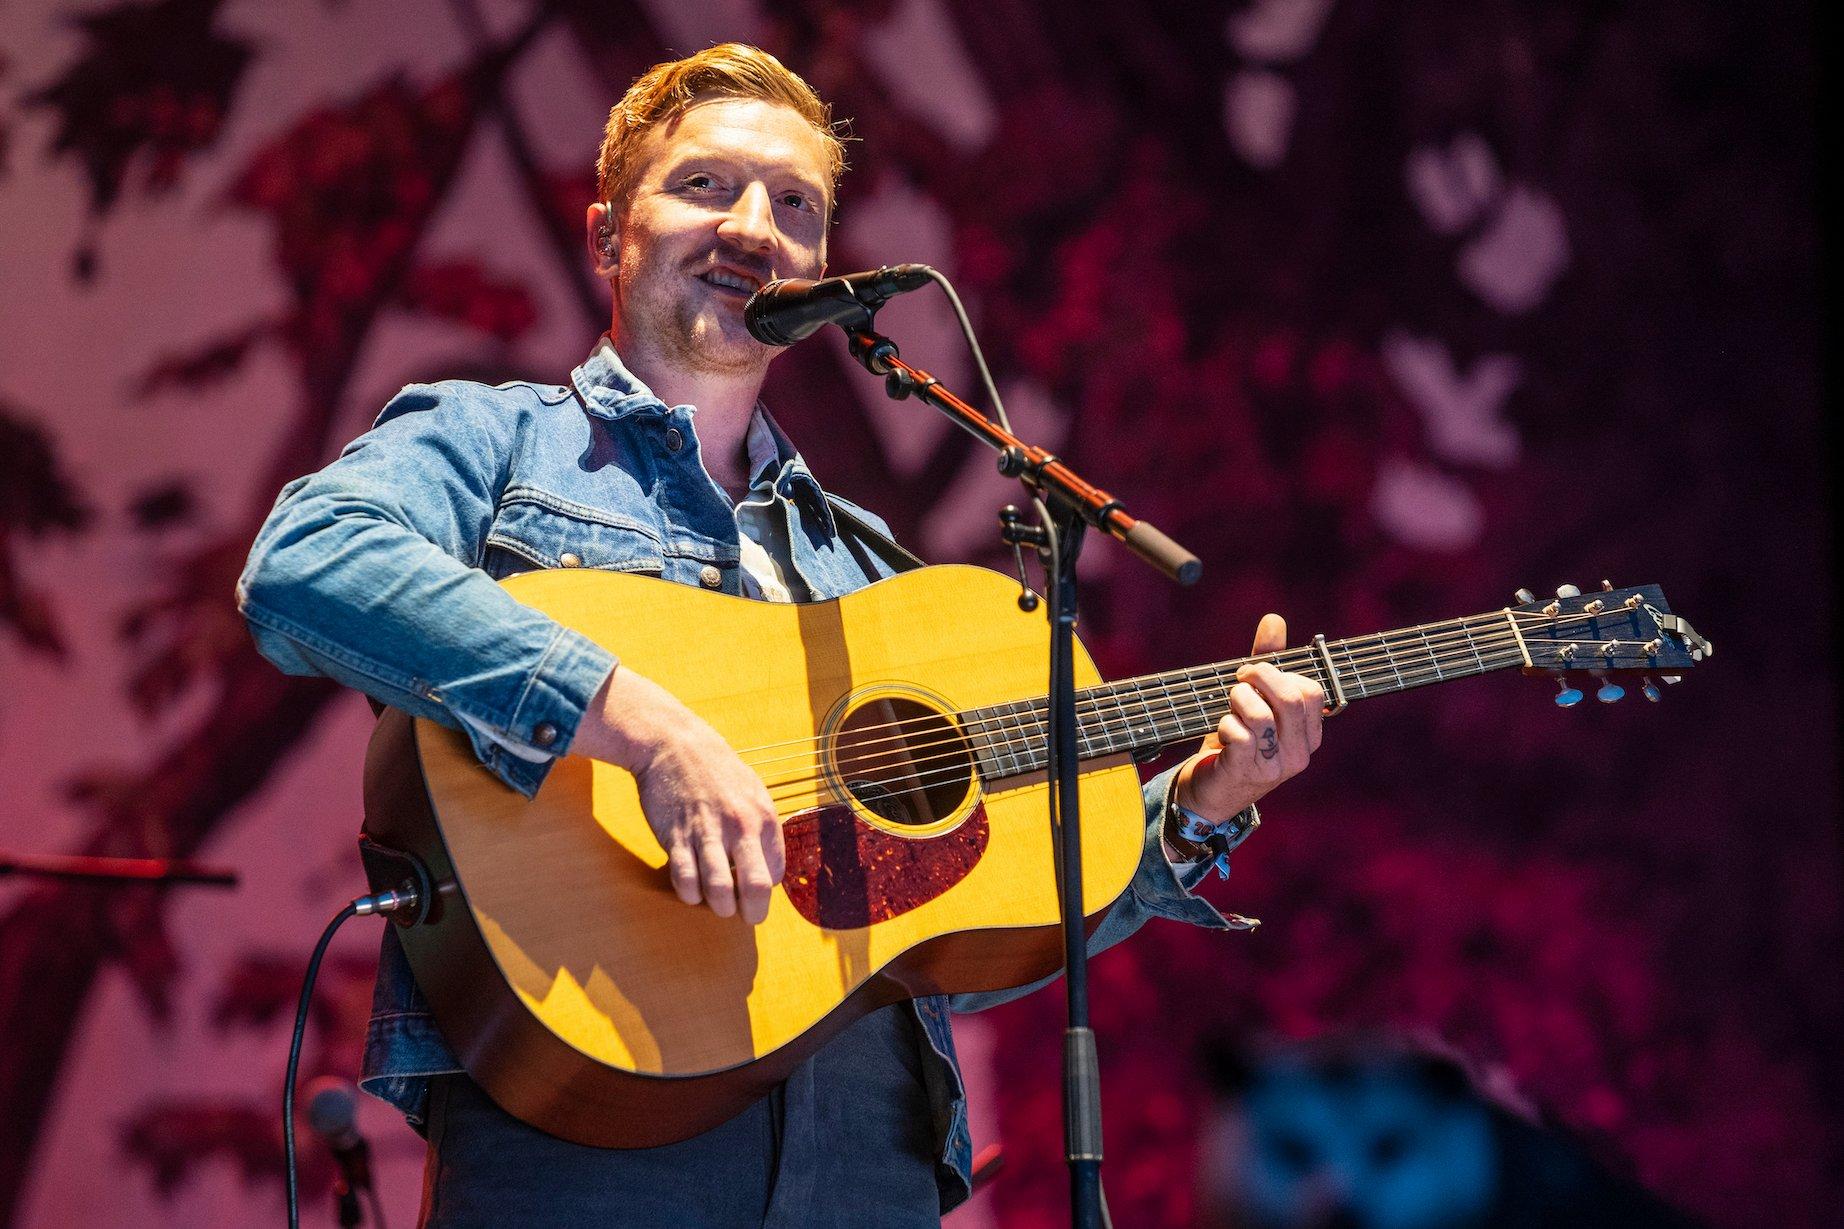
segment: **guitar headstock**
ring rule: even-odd
[[[1640,676],[1646,699],[1656,701],[1660,695],[1654,679],[1673,684],[1696,663],[1713,655],[1714,647],[1682,619],[1672,613],[1659,585],[1618,588],[1603,580],[1601,590],[1584,594],[1572,585],[1561,586],[1554,599],[1540,600],[1521,589],[1518,605],[1508,608],[1528,659],[1527,672],[1552,674],[1561,680],[1557,704],[1566,707],[1579,702],[1583,694],[1568,681],[1571,672],[1600,679],[1596,697],[1610,703],[1624,696],[1624,688],[1611,680],[1616,676]]]

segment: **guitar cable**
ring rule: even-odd
[[[394,890],[359,897],[346,904],[324,929],[307,965],[293,1028],[283,1091],[283,1130],[286,1168],[287,1209],[290,1229],[299,1229],[300,1221],[295,1116],[295,1098],[298,1070],[313,990],[319,969],[331,941],[341,926],[351,917],[388,914],[403,909],[413,909],[420,903],[421,895],[415,883],[407,881]],[[374,1216],[381,1211],[374,1192]]]

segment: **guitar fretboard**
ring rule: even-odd
[[[1104,684],[1077,692],[1078,746],[1082,760],[1125,753],[1142,754],[1211,732],[1228,709],[1228,693],[1243,666],[1267,660],[1284,671],[1312,678],[1324,688],[1329,699],[1341,692],[1347,702],[1522,665],[1527,661],[1511,611],[1501,611],[1325,643],[1297,648]],[[1046,763],[1047,700],[1042,697],[966,711],[958,715],[978,758],[981,774],[990,780],[1043,770]]]

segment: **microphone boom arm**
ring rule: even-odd
[[[913,395],[936,408],[961,427],[999,452],[999,472],[1019,480],[1056,510],[1077,516],[1085,523],[1114,538],[1179,585],[1190,586],[1201,576],[1202,561],[1148,522],[1131,516],[1114,496],[1088,482],[1050,452],[1026,442],[994,422],[945,387],[936,377],[901,360],[895,343],[868,328],[844,326],[851,354],[872,374],[884,376],[889,396],[899,400]]]

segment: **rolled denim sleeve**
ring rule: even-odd
[[[1193,892],[1214,865],[1209,858],[1177,868],[1168,858],[1163,837],[1165,810],[1179,770],[1176,766],[1151,778],[1142,789],[1147,824],[1141,858],[1133,879],[1088,937],[1087,950],[1091,957],[1124,940],[1155,916],[1220,930],[1253,930],[1259,922],[1233,914],[1224,914]],[[1023,996],[1056,980],[1060,972],[1024,987],[952,996],[951,1007],[958,1012],[979,1011]],[[1240,816],[1249,832],[1259,823],[1253,805]]]
[[[387,704],[462,730],[485,766],[528,798],[537,791],[555,757],[567,751],[586,707],[617,663],[611,652],[515,599],[477,567],[524,419],[541,406],[533,392],[455,383],[409,386],[388,404],[376,425],[324,469],[287,485],[256,538],[237,590],[239,607],[262,654],[287,673],[328,675]]]

